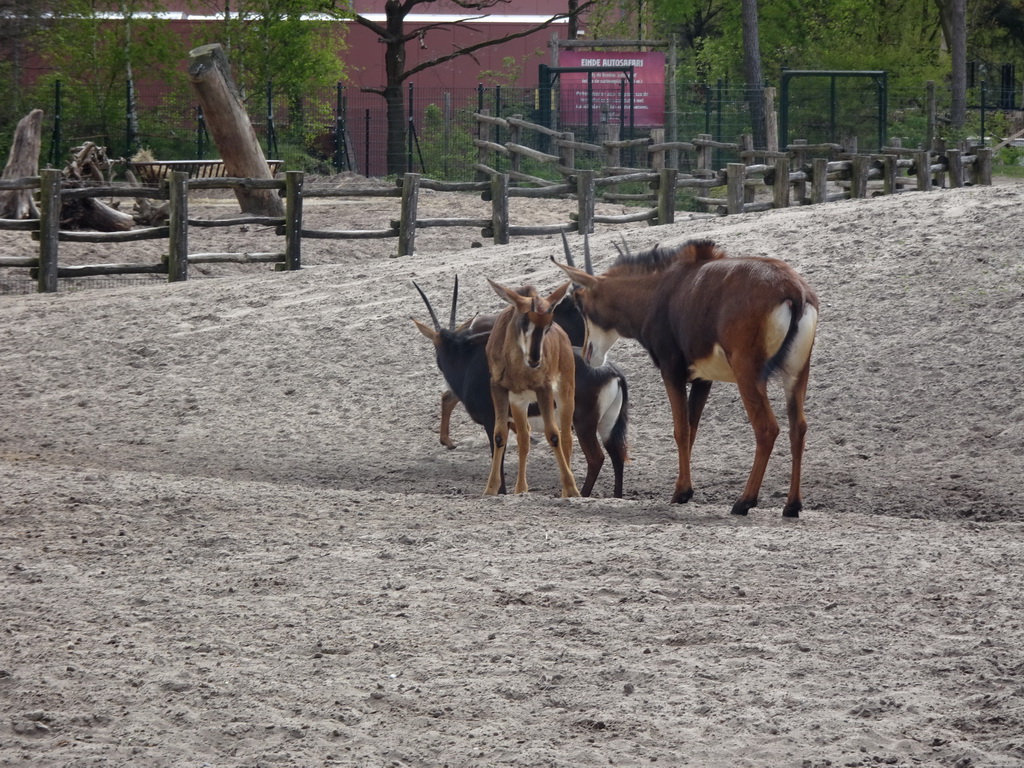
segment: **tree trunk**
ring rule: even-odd
[[[36,109],[20,120],[16,128],[7,164],[2,173],[2,179],[18,179],[39,176],[39,159],[41,143],[42,110]],[[0,218],[11,219],[21,219],[40,218],[31,190],[0,190]]]
[[[385,90],[385,97],[387,108],[387,171],[388,175],[400,176],[407,171],[406,160],[407,122],[402,90],[400,85],[394,87],[388,86]]]
[[[951,66],[951,124],[953,129],[963,129],[966,119],[966,40],[967,36],[966,25],[966,0],[948,0],[951,13],[951,33],[950,48],[952,61]]]
[[[269,179],[273,176],[230,73],[228,62],[222,46],[218,43],[197,47],[190,52],[189,78],[202,108],[206,124],[220,152],[227,175],[240,178]],[[235,193],[243,213],[262,216],[284,216],[284,207],[281,198],[274,190],[253,190],[237,187]]]
[[[405,159],[405,150],[407,125],[402,86],[404,82],[406,59],[404,32],[404,18],[406,12],[400,3],[389,0],[385,3],[386,15],[386,23],[388,35],[385,53],[385,70],[386,82],[384,94],[387,107],[387,174],[392,175],[399,175],[407,171]]]
[[[766,136],[761,57],[759,45],[759,30],[757,0],[742,0],[742,21],[745,75],[747,83],[747,98],[750,111],[755,149],[763,149],[766,145]]]

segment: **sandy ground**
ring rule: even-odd
[[[1024,766],[1024,495],[1024,403],[1020,394],[1024,344],[1024,185],[928,192],[628,230],[601,226],[592,241],[600,270],[623,235],[634,250],[693,237],[711,237],[731,253],[786,258],[812,282],[823,302],[810,385],[803,513],[798,522],[780,518],[788,476],[788,446],[780,439],[757,507],[746,520],[728,515],[753,460],[753,438],[732,385],[715,386],[695,451],[695,501],[669,505],[676,462],[666,399],[657,374],[635,342],[621,341],[611,352],[630,380],[632,463],[626,467],[626,499],[612,499],[609,467],[591,499],[560,500],[553,459],[541,445],[531,457],[529,495],[482,499],[489,461],[483,432],[457,410],[453,452],[438,444],[440,377],[429,345],[408,318],[427,316],[409,281],[417,280],[445,314],[455,273],[462,284],[461,318],[501,307],[484,278],[553,288],[560,276],[547,259],[561,250],[555,237],[532,238],[495,248],[471,230],[424,230],[415,257],[388,259],[394,241],[306,241],[301,273],[275,274],[266,267],[212,268],[209,280],[0,297],[0,766],[706,766]],[[307,226],[374,229],[397,214],[397,201],[309,204]],[[266,250],[264,229],[192,230],[193,250]],[[160,244],[115,247],[61,246],[67,262],[156,260]],[[487,206],[471,196],[426,194],[420,215],[471,215]],[[519,202],[512,223],[563,220],[573,204]],[[196,199],[194,215],[235,216],[231,200]],[[0,233],[0,253],[32,253],[25,234]]]

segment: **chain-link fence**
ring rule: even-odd
[[[432,89],[409,86],[403,94],[406,123],[403,168],[440,179],[461,180],[472,178],[477,154],[472,141],[479,135],[474,113],[483,110],[500,117],[517,115],[534,122],[544,119],[560,130],[573,131],[577,140],[591,142],[607,136],[611,125],[622,139],[648,136],[651,128],[631,124],[624,91],[598,100],[605,106],[583,125],[562,122],[557,105],[566,101],[556,94],[550,110],[539,110],[538,88],[480,87],[469,89]],[[63,89],[58,81],[18,101],[44,108],[43,162],[57,168],[65,164],[70,149],[88,141],[107,147],[109,157],[129,157],[139,148],[148,148],[157,160],[213,159],[219,155],[207,132],[201,110],[187,87],[174,89],[160,83],[139,86],[137,121],[129,120],[125,112],[127,93],[96,104]],[[285,168],[323,174],[348,171],[371,177],[387,176],[388,109],[383,96],[342,85],[310,91],[302,100],[285,103],[268,84],[266,92],[245,95],[251,120],[269,158],[284,160]],[[950,100],[948,89],[924,84],[886,83],[880,100],[878,82],[870,78],[823,78],[802,79],[776,100],[785,122],[782,146],[796,139],[844,144],[856,141],[860,151],[873,151],[892,138],[909,147],[926,145],[932,136],[943,135]],[[720,82],[712,84],[680,83],[677,89],[674,113],[666,110],[666,137],[686,141],[704,133],[721,142],[735,142],[740,135],[751,132],[747,89]],[[970,90],[967,135],[982,138],[1005,130],[1007,110],[1016,106],[1017,93],[978,85]],[[22,116],[7,106],[8,115],[0,120],[0,153],[6,157],[16,121]],[[735,159],[720,149],[714,163],[720,167]]]

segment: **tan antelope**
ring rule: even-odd
[[[507,445],[509,429],[507,416],[510,408],[517,436],[519,462],[515,493],[527,492],[526,467],[530,444],[529,404],[536,401],[542,419],[545,436],[554,453],[561,477],[562,497],[580,496],[570,465],[572,446],[572,424],[575,396],[575,364],[571,343],[565,331],[554,322],[554,308],[567,297],[570,286],[568,281],[544,298],[531,286],[515,291],[488,279],[495,292],[510,303],[496,319],[486,346],[487,359],[491,377],[491,395],[494,408],[493,447],[491,468],[485,491],[486,496],[497,494],[502,484],[502,462]]]
[[[489,446],[493,447],[494,408],[491,393],[491,381],[485,346],[498,315],[478,315],[456,327],[456,308],[458,297],[458,279],[456,275],[449,328],[442,328],[431,303],[418,284],[412,282],[424,302],[433,324],[433,328],[412,318],[417,327],[434,345],[437,365],[449,387],[441,396],[440,443],[449,448],[456,447],[450,436],[450,413],[462,401],[470,418],[485,428]],[[627,382],[623,372],[610,361],[598,367],[587,364],[574,345],[573,354],[575,366],[575,401],[573,415],[573,428],[587,462],[587,475],[579,491],[583,497],[591,494],[605,460],[602,444],[612,463],[614,474],[614,497],[622,498],[624,465],[628,460],[628,422],[629,402]],[[584,321],[573,303],[562,300],[554,310],[554,321],[564,329],[572,342],[578,333],[578,345],[583,343]],[[544,429],[535,403],[528,408],[532,429]],[[505,493],[504,478],[498,493]]]
[[[572,296],[587,321],[584,360],[601,360],[619,336],[636,339],[646,349],[661,372],[671,406],[678,457],[678,474],[672,501],[683,504],[693,497],[690,461],[698,424],[713,381],[735,382],[756,438],[755,459],[743,493],[732,507],[732,514],[743,515],[758,504],[759,490],[779,428],[767,394],[767,382],[772,375],[780,377],[786,397],[792,458],[790,489],[782,515],[797,518],[802,507],[800,488],[801,465],[807,427],[804,404],[818,316],[818,300],[808,283],[791,267],[775,258],[729,257],[710,240],[697,240],[672,248],[657,248],[635,255],[623,252],[605,273],[595,276],[588,257],[586,271],[559,264],[577,286]]]

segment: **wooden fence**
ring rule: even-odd
[[[505,158],[510,178],[543,189],[572,183],[583,171],[577,166],[581,154],[587,163],[601,165],[595,182],[598,189],[630,181],[650,181],[651,194],[602,194],[602,201],[657,201],[657,207],[630,220],[664,223],[671,221],[667,201],[677,189],[690,189],[695,200],[715,214],[732,214],[879,194],[891,194],[909,188],[902,174],[914,177],[913,189],[927,191],[936,186],[960,187],[966,183],[991,185],[992,150],[980,147],[967,152],[938,145],[929,150],[883,147],[879,153],[863,154],[836,144],[809,145],[806,141],[796,141],[782,151],[754,150],[751,136],[744,136],[736,143],[719,142],[703,134],[688,142],[662,142],[657,134],[642,139],[608,140],[595,144],[576,141],[572,132],[561,132],[514,117],[496,118],[484,113],[476,114],[480,138],[473,140],[478,152],[477,172],[481,177],[497,174],[491,156]],[[734,151],[742,161],[717,170],[711,165],[715,150]],[[533,132],[558,153],[542,152],[522,144],[524,132]],[[555,181],[523,171],[528,160],[563,180]],[[643,157],[637,167],[622,167],[620,160],[623,151]],[[757,187],[771,187],[771,200],[756,201]],[[503,144],[493,141],[495,130],[501,128],[509,139]],[[663,171],[683,168],[691,172],[675,171],[673,176],[656,176]],[[842,187],[840,192],[828,193],[828,183]]]
[[[395,187],[304,189],[302,172],[288,171],[283,179],[191,178],[188,172],[171,169],[160,185],[137,187],[118,184],[80,188],[62,188],[62,173],[47,169],[38,177],[0,181],[0,189],[39,189],[39,220],[0,220],[0,230],[26,231],[40,243],[38,257],[0,257],[0,267],[28,268],[40,292],[56,292],[59,278],[142,273],[165,274],[170,282],[188,279],[188,266],[209,263],[272,263],[277,270],[300,269],[302,239],[398,238],[397,256],[414,253],[416,229],[431,227],[473,227],[498,244],[507,244],[513,236],[532,236],[565,232],[593,233],[595,224],[646,222],[651,225],[673,223],[679,190],[686,189],[715,216],[898,192],[906,188],[926,191],[938,186],[958,187],[968,182],[991,185],[991,150],[913,150],[887,146],[879,154],[842,156],[842,147],[795,142],[783,152],[755,151],[741,143],[725,144],[701,135],[691,142],[656,143],[650,139],[604,142],[600,145],[578,143],[568,135],[512,118],[506,120],[477,115],[483,125],[510,128],[510,141],[500,145],[487,138],[476,140],[481,160],[493,152],[509,158],[510,171],[502,173],[480,161],[477,165],[480,181],[446,183],[407,173]],[[148,198],[169,201],[169,224],[111,233],[60,230],[61,201],[86,197]],[[399,218],[379,230],[311,230],[303,227],[303,200],[315,197],[400,197]],[[243,217],[210,221],[189,218],[189,190],[237,188],[276,189],[286,200],[284,217]],[[189,227],[229,227],[243,224],[271,225],[284,240],[283,250],[263,253],[188,253]],[[121,243],[166,238],[169,250],[158,263],[59,266],[59,242]],[[420,189],[448,192],[477,192],[492,205],[490,218],[418,218],[417,206]],[[577,209],[566,222],[546,225],[513,225],[509,220],[509,200],[513,197],[572,197]],[[546,154],[513,141],[523,129],[546,132],[560,154]],[[523,157],[552,166],[561,179],[556,182],[523,172]],[[710,167],[713,149],[736,150],[744,161],[716,171]],[[639,204],[636,211],[619,215],[596,214],[598,197],[603,200]],[[643,149],[651,168],[627,168],[618,164],[619,151]],[[576,168],[576,152],[600,153],[605,164],[599,170]],[[646,184],[647,193],[620,193],[613,190],[621,184]],[[689,154],[690,174],[677,169],[684,152]],[[758,187],[772,189],[770,200],[756,200]]]

